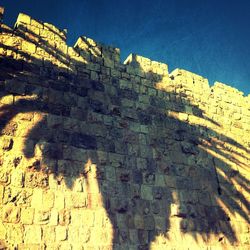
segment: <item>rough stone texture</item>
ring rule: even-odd
[[[136,55],[130,55],[124,64],[120,62],[119,49],[103,45],[83,36],[79,38],[74,48],[66,45],[66,32],[50,24],[37,21],[24,14],[20,14],[13,29],[1,23],[0,45],[0,249],[131,249],[250,249],[249,212],[250,116],[250,98],[237,90],[221,83],[216,83],[210,88],[207,79],[179,68],[169,74],[167,65]],[[4,10],[0,7],[0,24]]]

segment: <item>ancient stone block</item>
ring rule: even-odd
[[[77,133],[74,133],[72,136],[71,142],[73,146],[85,149],[96,149],[96,141],[95,137],[88,135],[81,134]]]
[[[42,235],[42,231],[40,226],[30,225],[29,226],[25,226],[24,231],[24,243],[40,244],[41,242]]]
[[[24,185],[24,172],[20,170],[15,170],[12,174],[12,184],[17,187],[23,187]]]
[[[56,240],[59,241],[63,241],[67,239],[67,228],[64,226],[60,226],[56,228]]]
[[[31,23],[31,19],[28,15],[21,13],[18,15],[17,22],[18,24],[20,22],[26,24],[30,24]]]
[[[48,246],[55,244],[54,243],[56,242],[56,236],[55,229],[52,225],[52,227],[45,226],[47,227],[44,227],[42,232],[43,234],[43,240],[45,243],[46,247],[48,247],[48,250],[49,249],[53,249]]]
[[[71,218],[70,211],[64,209],[63,211],[62,209],[59,213],[59,224],[63,226],[64,225],[69,225]]]
[[[6,226],[6,238],[8,238],[8,243],[10,243],[10,245],[14,245],[22,243],[23,241],[24,234],[22,226],[19,224],[14,224],[14,225],[9,224],[7,225]]]
[[[50,218],[49,222],[49,225],[53,226],[57,226],[58,224],[58,211],[54,209],[53,208],[50,212],[49,218],[50,216],[49,220]]]
[[[33,223],[34,215],[34,209],[32,208],[22,208],[21,213],[21,220],[22,224],[27,225],[25,224],[30,225]]]
[[[35,215],[35,223],[38,224],[48,224],[50,219],[50,211],[42,210],[36,210]]]
[[[12,138],[4,137],[3,140],[2,149],[8,151],[12,149],[13,145],[14,142]]]
[[[3,210],[3,220],[4,222],[13,223],[18,223],[20,220],[21,213],[21,209],[17,207],[11,206],[5,206]]]

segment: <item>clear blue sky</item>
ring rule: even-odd
[[[113,45],[120,48],[123,61],[131,52],[168,64],[171,71],[178,67],[194,72],[208,78],[211,85],[217,80],[237,88],[246,94],[250,94],[250,1],[246,0],[231,1],[227,0],[142,0],[128,0],[124,1],[114,0],[78,0],[64,1],[46,0],[42,1],[32,0],[2,0],[0,4],[6,8],[5,15],[5,23],[13,25],[19,12],[27,13],[36,19],[52,23],[59,27],[68,29],[68,44],[73,45],[80,35],[85,35],[108,45]]]

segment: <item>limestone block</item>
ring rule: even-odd
[[[3,137],[1,138],[2,142],[2,149],[8,151],[12,149],[13,148],[13,144],[14,142],[12,138],[8,137]]]
[[[13,104],[14,100],[14,96],[12,95],[6,95],[0,98],[0,103],[4,104],[9,105]]]
[[[72,198],[72,206],[75,208],[82,208],[87,206],[87,195],[81,192],[80,193],[76,192],[78,193],[72,193],[71,200]]]
[[[59,224],[63,226],[65,225],[69,225],[69,224],[71,220],[71,215],[69,210],[64,209],[60,211],[59,212]]]
[[[61,210],[65,208],[65,202],[64,193],[61,191],[56,191],[55,193],[54,208],[60,210]]]
[[[7,205],[9,206],[4,206],[2,218],[4,222],[11,223],[18,223],[20,220],[21,213],[21,209],[18,207],[11,206]]]
[[[35,190],[34,190],[32,198],[32,202],[31,204],[33,208],[41,208],[43,206],[42,197],[43,191],[41,189],[37,189]]]
[[[142,229],[144,230],[138,230],[138,237],[140,244],[145,245],[149,243],[149,233],[148,233],[149,231]]]
[[[6,237],[6,231],[7,233],[6,226],[4,224],[4,222],[3,224],[1,220],[0,225],[0,240],[1,244],[3,240],[4,241]]]
[[[48,210],[52,208],[53,208],[54,204],[54,202],[55,196],[53,191],[44,191],[42,195],[43,209],[47,209]]]
[[[63,226],[58,226],[56,229],[56,240],[59,241],[63,241],[67,239],[67,227]]]
[[[42,241],[46,244],[43,245],[46,245],[46,249],[48,247],[50,249],[48,246],[49,245],[53,245],[56,241],[56,235],[54,226],[44,226],[42,229],[42,233],[43,233],[42,237]]]
[[[15,245],[23,242],[24,233],[23,230],[22,226],[19,224],[14,224],[16,225],[11,224],[7,224],[9,225],[6,225],[6,239],[8,239],[8,243],[11,245]]]
[[[49,176],[50,175],[39,172],[27,172],[25,176],[25,186],[28,187],[35,188],[33,187],[43,188],[47,187],[49,184]],[[39,198],[35,198],[38,205],[39,202],[42,203],[42,200],[40,200],[40,196]]]
[[[21,13],[20,13],[17,18],[17,22],[15,23],[19,24],[17,23],[31,24],[31,17],[25,14]]]
[[[35,53],[36,51],[36,46],[35,44],[24,40],[23,42],[22,40],[22,50],[29,53]]]
[[[39,42],[40,28],[37,27],[32,25],[26,25],[27,32],[26,35],[30,40],[38,45]],[[31,21],[32,23],[32,20]]]
[[[12,174],[11,180],[12,178],[12,184],[16,187],[23,187],[24,185],[24,171],[20,170],[15,170]]]
[[[136,229],[144,229],[144,223],[143,216],[142,216],[138,214],[137,213],[134,217],[134,224]]]
[[[148,185],[142,185],[141,188],[141,198],[147,200],[153,200],[152,187]]]
[[[34,215],[34,209],[32,208],[22,208],[21,213],[21,220],[22,224],[27,225],[31,225],[33,223]]]
[[[41,224],[39,225],[48,224],[50,220],[50,211],[44,210],[36,210],[35,213],[35,224]]]
[[[40,226],[32,225],[27,225],[26,227],[25,225],[24,232],[24,243],[38,244],[41,243],[42,233],[41,227]]]
[[[7,80],[6,83],[6,90],[13,94],[15,94],[24,95],[25,93],[25,86],[24,82],[13,79],[11,80]]]
[[[59,215],[58,210],[54,209],[53,208],[50,212],[50,218],[49,225],[53,226],[57,226],[58,225]]]
[[[61,30],[57,28],[57,27],[52,24],[47,23],[43,23],[44,28],[45,30],[53,32],[55,34],[59,35],[63,38],[66,39],[66,35],[67,31],[65,30]]]

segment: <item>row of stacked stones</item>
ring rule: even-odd
[[[98,250],[125,249],[250,249],[249,215],[250,111],[250,97],[229,86],[219,83],[210,88],[207,79],[187,71],[178,69],[169,74],[167,65],[133,54],[121,64],[119,49],[103,45],[83,36],[78,39],[74,47],[66,45],[66,31],[36,20],[24,14],[19,14],[15,27],[11,28],[2,23],[3,8],[0,8],[1,31],[0,36],[0,249],[94,249]]]

